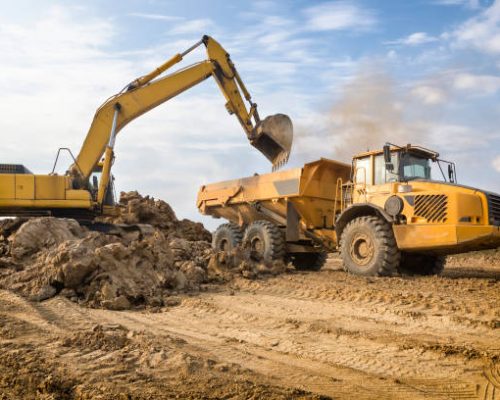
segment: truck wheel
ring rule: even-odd
[[[445,263],[445,258],[441,256],[437,256],[433,255],[416,253],[402,253],[400,265],[398,268],[398,272],[405,275],[439,275],[443,272]]]
[[[229,252],[241,244],[243,239],[243,235],[242,231],[239,226],[233,223],[227,223],[219,226],[213,235],[212,244],[213,249],[217,251]]]
[[[285,254],[285,239],[282,231],[274,224],[268,221],[262,220],[254,222],[248,226],[245,232],[243,242],[245,247],[249,248],[252,256],[258,260],[269,262],[273,260],[282,259]]]
[[[322,268],[325,263],[327,259],[327,252],[311,252],[309,253],[294,253],[289,255],[290,262],[294,265],[295,269],[305,271],[318,271]]]
[[[344,269],[353,274],[365,276],[390,276],[397,272],[401,255],[398,249],[391,226],[383,220],[374,216],[363,216],[352,220],[345,228],[342,233],[340,246]]]

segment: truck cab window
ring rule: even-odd
[[[410,153],[405,153],[407,154],[402,155],[402,167],[403,181],[408,181],[418,179],[431,180],[431,168],[429,159],[417,156]]]
[[[371,185],[372,183],[371,160],[369,156],[362,158],[356,159],[355,166],[355,180],[357,184],[362,184]]]
[[[391,163],[393,168],[392,170],[388,170],[384,159],[384,155],[382,154],[375,156],[375,185],[393,182],[398,182],[399,180],[398,172],[399,168],[399,158],[398,153],[394,152],[391,155]]]

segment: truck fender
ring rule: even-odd
[[[394,220],[384,209],[376,205],[369,203],[358,203],[360,204],[355,204],[349,207],[342,212],[337,219],[335,225],[335,229],[337,237],[339,242],[343,231],[349,222],[355,218],[362,216],[367,216],[372,215],[381,217],[389,223],[392,224]]]

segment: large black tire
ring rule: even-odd
[[[399,273],[405,275],[439,275],[443,272],[445,264],[445,258],[441,256],[416,253],[403,253],[401,259],[400,265],[398,268]]]
[[[390,276],[397,273],[397,269],[400,263],[401,254],[399,250],[391,227],[387,222],[380,218],[375,216],[363,216],[354,219],[345,227],[342,233],[340,246],[344,269],[352,274],[364,276]]]
[[[219,226],[213,235],[212,242],[212,246],[214,250],[218,251],[229,252],[241,244],[243,240],[243,233],[240,227],[233,223],[227,223]]]
[[[245,247],[249,249],[253,258],[260,261],[270,262],[274,260],[282,259],[285,255],[285,238],[283,232],[276,225],[271,222],[263,220],[258,220],[249,225],[245,231],[243,242]]]
[[[308,271],[318,271],[322,268],[325,263],[327,259],[327,252],[310,252],[308,253],[297,253],[289,254],[288,258],[292,264],[297,270]]]

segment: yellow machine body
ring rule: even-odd
[[[61,209],[61,213],[70,209],[85,210],[92,211],[94,203],[89,190],[76,190],[71,188],[71,180],[69,176],[47,175],[36,175],[29,173],[0,173],[0,214],[9,215],[42,215],[52,213],[57,209]],[[58,214],[56,210],[55,215]]]

